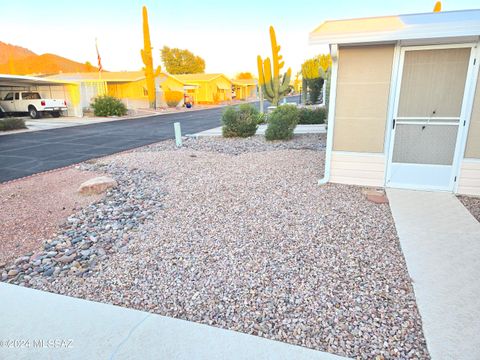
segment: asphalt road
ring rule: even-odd
[[[220,126],[222,108],[203,110],[181,113],[160,115],[137,119],[133,119],[79,126],[0,136],[0,182],[12,180],[38,173],[78,163],[86,160],[103,156],[168,139],[174,138],[173,122],[181,122],[182,134],[190,134]],[[299,97],[290,97],[288,102],[296,102]]]

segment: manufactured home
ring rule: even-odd
[[[331,21],[324,22],[310,34],[310,45],[329,44],[332,61],[325,175],[321,183],[331,182],[369,186],[446,191],[463,194],[480,195],[480,87],[479,83],[480,43],[480,10],[466,10]]]
[[[102,72],[100,75],[98,72],[80,73],[63,73],[47,77],[50,79],[69,81],[78,83],[80,90],[80,99],[82,108],[88,108],[95,97],[102,95],[108,95],[116,97],[122,100],[129,109],[149,108],[149,104],[147,87],[145,75],[143,71],[124,71],[122,72]],[[165,91],[179,91],[184,92],[185,84],[170,74],[162,73],[155,79],[156,88],[157,106],[166,106],[163,95]]]
[[[233,89],[235,95],[235,99],[240,100],[244,100],[255,99],[257,95],[257,85],[258,81],[255,79],[232,79]]]
[[[180,80],[187,85],[187,95],[192,98],[195,103],[204,104],[216,104],[233,99],[232,98],[232,81],[222,74],[212,74],[199,73],[195,74],[190,74],[174,75],[176,79]]]

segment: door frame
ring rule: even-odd
[[[478,64],[474,64],[478,43],[456,43],[454,44],[429,45],[399,46],[399,57],[396,72],[396,78],[391,80],[394,81],[393,105],[387,122],[389,129],[387,134],[388,140],[387,163],[385,177],[385,187],[393,187],[417,190],[430,190],[452,192],[455,190],[458,183],[459,174],[461,162],[461,158],[465,150],[466,142],[466,135],[468,132],[468,126],[470,121],[472,97],[475,91],[475,86],[471,85],[476,77],[476,71],[473,70]],[[393,154],[395,139],[395,135],[394,120],[397,116],[404,65],[405,52],[415,50],[451,49],[452,48],[471,48],[465,83],[464,91],[459,120],[451,173],[448,188],[440,188],[433,186],[422,186],[410,184],[395,184],[392,186],[388,184],[392,171]],[[432,164],[421,164],[424,166],[428,166]]]

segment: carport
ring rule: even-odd
[[[34,91],[39,92],[42,98],[50,98],[65,99],[67,102],[68,116],[83,117],[83,112],[80,103],[80,93],[79,86],[77,83],[58,80],[45,79],[43,78],[27,76],[0,74],[0,97],[2,100],[8,92],[17,91]]]

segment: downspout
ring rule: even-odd
[[[323,185],[329,182],[330,178],[330,174],[331,160],[333,145],[334,124],[335,118],[336,99],[337,85],[338,61],[338,44],[330,44],[330,53],[332,60],[332,68],[330,85],[330,94],[328,114],[327,129],[327,137],[326,148],[325,163],[324,176],[318,182],[319,185]]]

